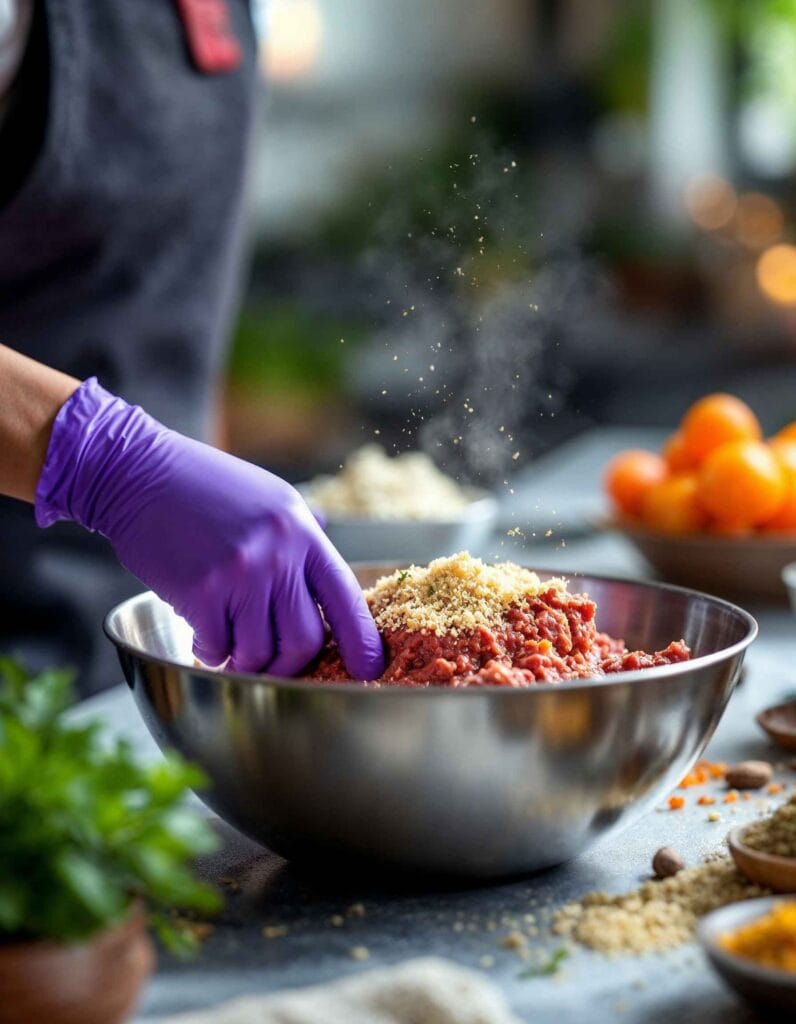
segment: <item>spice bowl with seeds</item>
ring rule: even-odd
[[[778,893],[796,893],[796,794],[770,816],[733,830],[727,838],[730,851],[737,868],[749,879]]]
[[[777,910],[789,901],[774,896],[748,900],[720,908],[705,916],[697,925],[697,937],[711,965],[728,985],[746,1000],[761,1009],[796,1012],[796,971],[780,969],[771,965],[772,956],[768,955],[767,946],[782,947],[782,936],[772,924],[777,916]],[[751,941],[737,942],[752,930],[756,933]],[[738,951],[746,946],[743,955]],[[796,941],[796,933],[789,940]],[[778,953],[773,947],[770,952]]]

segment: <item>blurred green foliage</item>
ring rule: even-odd
[[[69,942],[79,941],[120,922],[139,899],[151,909],[155,927],[166,945],[177,953],[190,951],[190,935],[172,926],[168,912],[176,907],[208,912],[219,907],[218,893],[196,880],[189,862],[197,855],[214,849],[216,840],[204,819],[183,804],[188,788],[201,788],[206,782],[201,772],[175,756],[151,766],[140,765],[126,743],[103,744],[99,725],[73,726],[64,717],[71,700],[71,674],[64,671],[49,671],[31,679],[16,663],[4,658],[0,660],[0,937],[10,941],[46,939]]]
[[[351,352],[367,333],[364,323],[353,318],[347,319],[315,313],[300,305],[282,300],[275,300],[267,304],[255,301],[245,307],[238,322],[228,366],[228,376],[231,382],[249,390],[263,392],[304,392],[314,398],[337,389],[345,361],[350,358]]]
[[[596,64],[595,85],[597,95],[607,108],[619,112],[642,114],[647,112],[649,97],[650,63],[652,50],[652,31],[650,2],[629,4],[618,11],[604,50]]]

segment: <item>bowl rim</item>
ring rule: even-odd
[[[747,822],[731,829],[727,836],[727,842],[732,854],[733,845],[745,855],[757,860],[771,867],[784,867],[793,868],[796,864],[796,858],[773,854],[757,850],[747,845],[743,839],[743,834],[753,822]],[[796,892],[790,896],[790,901],[796,903]]]
[[[216,681],[233,680],[251,684],[256,683],[279,689],[309,691],[318,693],[379,694],[401,695],[400,699],[474,699],[479,697],[500,695],[504,699],[516,698],[532,693],[543,693],[605,688],[647,681],[657,682],[718,663],[743,652],[757,637],[759,629],[756,619],[744,609],[730,601],[679,585],[609,575],[572,572],[572,576],[674,593],[706,600],[738,617],[747,627],[743,637],[728,647],[685,661],[644,669],[613,673],[607,676],[548,683],[537,683],[527,687],[511,687],[495,685],[472,687],[378,687],[368,681],[324,682],[305,679],[276,677],[265,673],[241,673],[187,664],[170,659],[157,657],[123,639],[112,630],[111,619],[127,605],[163,600],[150,590],[139,593],[119,603],[107,612],[103,620],[103,631],[108,640],[125,653],[153,664],[165,665]],[[358,562],[350,566],[355,570],[378,566],[390,572],[390,565]],[[535,566],[534,571],[549,577],[562,575],[561,571],[553,571]],[[400,568],[402,563],[394,563],[391,568]]]
[[[471,498],[458,515],[452,515],[447,518],[413,518],[399,517],[382,519],[364,516],[345,516],[327,512],[323,509],[318,509],[329,527],[349,526],[364,529],[407,527],[459,526],[468,523],[472,520],[496,518],[498,511],[498,499],[493,491],[483,488],[466,486],[461,489]],[[309,489],[311,481],[298,482],[294,487],[309,504]]]
[[[697,924],[696,933],[699,943],[710,959],[721,962],[730,973],[744,975],[750,979],[796,990],[796,973],[769,967],[727,951],[717,943],[717,939],[720,929],[719,920],[735,908],[744,907],[748,912],[742,923],[747,924],[763,916],[775,906],[781,903],[796,903],[796,895],[773,895],[743,900],[717,908],[700,919]]]

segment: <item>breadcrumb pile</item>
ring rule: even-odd
[[[379,445],[365,445],[350,455],[338,475],[317,477],[309,486],[308,501],[328,515],[381,520],[445,520],[460,512],[473,501],[469,494],[455,481],[441,472],[427,455],[421,452],[405,453],[391,459]]]
[[[692,939],[697,920],[710,911],[731,903],[769,894],[768,890],[748,882],[727,856],[679,872],[672,877],[647,882],[634,891],[616,896],[601,892],[590,893],[580,902],[568,904],[559,910],[553,919],[553,931],[597,951],[611,954],[656,952],[674,948]]]
[[[551,589],[566,591],[566,582],[560,578],[542,581],[536,573],[510,562],[489,565],[464,552],[434,560],[427,567],[411,566],[380,579],[365,595],[380,631],[406,629],[414,632],[431,631],[440,635],[457,636],[461,632],[493,627],[502,621],[506,610]]]
[[[784,857],[796,857],[796,793],[771,816],[754,822],[745,829],[741,837],[743,844],[762,853]]]

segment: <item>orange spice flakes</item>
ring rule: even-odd
[[[719,938],[720,945],[729,952],[767,967],[790,972],[796,972],[796,901],[778,904],[767,914],[739,928],[733,932],[723,934]]]
[[[769,795],[775,795],[781,793],[783,790],[783,785],[780,783],[772,783],[767,786],[767,790],[766,790]]]
[[[678,788],[686,789],[695,786],[703,785],[713,780],[722,779],[726,772],[727,767],[725,763],[721,762],[712,762],[705,760],[699,760],[694,767],[681,781]]]
[[[668,805],[670,810],[681,810],[685,805],[685,798],[678,795],[673,795],[668,798]]]
[[[704,780],[699,778],[696,772],[690,772],[679,783],[678,788],[683,789],[687,789],[702,784]]]
[[[710,806],[716,803],[715,798],[704,794],[698,798],[697,803],[700,806]]]
[[[723,802],[727,804],[736,803],[739,798],[739,793],[735,790],[730,790],[724,795]]]

